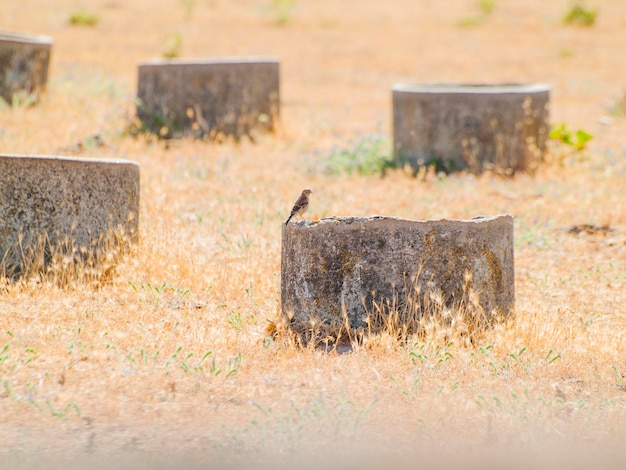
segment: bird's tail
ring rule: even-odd
[[[291,214],[285,222],[285,225],[287,225],[293,216],[293,214]]]

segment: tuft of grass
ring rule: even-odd
[[[193,14],[197,4],[197,0],[179,0],[179,2],[185,13],[185,15],[187,19],[191,18]]]
[[[183,42],[183,38],[181,34],[176,32],[177,33],[170,33],[165,36],[163,40],[163,44],[162,55],[165,58],[175,58],[180,56],[180,52]]]
[[[574,162],[579,162],[587,159],[586,150],[588,142],[594,138],[593,134],[581,129],[575,130],[571,130],[566,124],[562,124],[553,126],[549,136],[551,140],[555,145],[552,146],[552,155],[558,165],[563,167],[567,161]]]
[[[99,15],[95,13],[85,10],[81,9],[75,11],[70,14],[68,22],[72,25],[83,26],[95,27],[99,23],[100,19]]]
[[[586,147],[588,142],[594,138],[594,136],[585,130],[579,129],[575,131],[570,130],[564,122],[563,124],[553,127],[550,133],[550,139],[565,145],[577,152],[583,151]]]
[[[478,0],[478,6],[481,12],[484,16],[490,15],[492,12],[495,6],[495,0]]]
[[[360,138],[346,147],[332,147],[323,160],[323,164],[324,172],[331,175],[352,174],[357,173],[363,175],[379,175],[384,176],[386,171],[394,167],[391,148],[388,138],[380,134],[371,134]]]
[[[28,91],[23,90],[18,92],[13,93],[11,99],[11,106],[14,108],[20,107],[23,108],[28,108],[34,106],[39,100],[39,93],[35,92],[30,94]]]
[[[13,92],[9,103],[2,97],[0,97],[0,110],[7,110],[11,108],[29,108],[35,106],[39,101],[40,95],[39,91],[35,91],[19,90],[20,91]]]
[[[14,246],[5,251],[0,262],[0,279],[3,283],[28,284],[49,284],[62,288],[71,288],[86,284],[96,289],[112,282],[117,265],[125,255],[129,253],[133,237],[119,229],[103,234],[89,246],[78,246],[70,235],[62,237],[56,235],[53,241],[49,234],[40,234],[34,242],[28,241],[26,237],[20,236]]]
[[[272,0],[272,5],[276,24],[282,26],[287,24],[291,19],[293,10],[295,6],[295,0]]]
[[[179,308],[186,306],[186,298],[192,294],[191,289],[178,287],[166,281],[156,282],[136,283],[128,280],[128,284],[134,292],[138,294],[138,301],[155,307],[159,307],[163,305]]]
[[[369,307],[365,327],[352,327],[345,311],[331,324],[324,324],[313,318],[309,324],[296,324],[283,318],[271,321],[266,331],[274,340],[288,338],[290,343],[307,347],[330,349],[337,347],[351,348],[374,341],[380,336],[391,338],[400,345],[416,340],[431,342],[450,341],[453,337],[459,344],[472,345],[491,328],[505,319],[497,312],[488,313],[481,307],[478,294],[472,286],[472,276],[467,272],[464,277],[463,293],[458,299],[448,298],[445,293],[438,291],[422,291],[416,277],[406,298],[396,292],[391,299],[374,300]]]
[[[476,8],[478,11],[478,13],[462,18],[458,20],[457,25],[463,27],[470,27],[477,26],[483,23],[492,13],[495,7],[496,0],[477,0],[476,4]]]
[[[597,14],[598,13],[596,9],[591,9],[581,2],[575,2],[570,8],[563,18],[563,23],[567,25],[574,25],[586,27],[590,27],[594,25],[596,20]]]
[[[137,115],[131,116],[127,116],[127,123],[121,135],[129,135],[135,137],[142,135],[146,136],[149,140],[153,139],[171,139],[176,133],[180,131],[179,127],[169,120],[167,120],[161,115],[157,113],[146,113],[141,120]],[[144,107],[143,102],[137,98],[136,103],[137,110]]]

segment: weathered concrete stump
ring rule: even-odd
[[[48,74],[48,70],[52,45],[52,38],[46,36],[19,34],[0,32],[0,97],[9,104],[13,103],[15,95],[24,94],[24,99],[28,98],[37,101],[41,92],[45,90]]]
[[[176,136],[189,134],[214,140],[226,136],[242,137],[251,136],[254,131],[273,131],[277,123],[280,102],[279,91],[279,63],[276,59],[254,58],[216,60],[208,59],[196,60],[162,59],[144,62],[139,65],[137,115],[145,129],[164,136]]]
[[[42,254],[49,258],[53,252],[67,252],[73,256],[91,256],[95,250],[106,249],[108,244],[134,242],[138,234],[140,173],[138,164],[119,160],[85,159],[58,157],[0,155],[0,267],[0,273],[12,277],[19,276],[23,272],[25,265],[33,262],[31,258]]]
[[[403,165],[408,163],[416,169],[425,165],[434,165],[439,169],[449,172],[465,169],[475,173],[490,170],[505,174],[512,174],[518,171],[533,171],[543,160],[549,134],[549,86],[540,84],[528,85],[505,84],[501,85],[395,85],[392,90],[394,139],[394,156],[396,163]]]
[[[296,332],[305,333],[315,324],[332,331],[340,327],[347,320],[351,328],[371,328],[372,319],[378,317],[379,322],[385,322],[384,316],[396,311],[408,321],[437,309],[466,309],[480,312],[482,319],[489,322],[497,315],[507,316],[514,309],[513,217],[506,215],[465,220],[434,220],[418,221],[378,216],[367,218],[344,217],[323,219],[317,223],[283,225],[282,237],[281,292],[282,312]]]

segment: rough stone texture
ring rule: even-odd
[[[248,58],[243,59],[203,60],[155,60],[139,64],[137,115],[147,129],[157,133],[162,131],[164,125],[168,130],[168,135],[178,135],[192,133],[200,137],[217,138],[221,135],[238,137],[249,136],[254,130],[273,131],[279,115],[279,61],[272,59]]]
[[[37,36],[16,34],[0,32],[0,97],[10,105],[13,101],[13,95],[20,92],[28,94],[37,99],[41,92],[45,90],[48,74],[48,70],[52,45],[52,39],[46,36]]]
[[[21,253],[35,246],[42,237],[48,237],[51,246],[70,240],[76,248],[92,249],[102,237],[115,230],[128,237],[129,241],[136,240],[138,227],[140,173],[138,164],[125,161],[33,156],[0,155],[0,267],[9,272],[19,272],[23,261]]]
[[[441,293],[443,305],[453,307],[467,301],[468,289],[473,289],[478,296],[478,303],[489,321],[494,311],[507,316],[514,307],[513,217],[509,215],[461,220],[438,220],[416,221],[387,217],[356,218],[352,217],[328,218],[315,223],[283,225],[282,236],[281,295],[283,315],[290,319],[292,328],[301,332],[309,328],[312,319],[319,320],[325,325],[336,326],[341,323],[344,310],[352,328],[365,327],[368,314],[374,310],[373,302],[394,302],[401,308],[407,304],[408,299],[416,300],[416,293],[421,291],[421,298],[427,300],[429,293]],[[466,281],[466,273],[472,274],[468,285]]]
[[[439,168],[450,172],[466,168],[475,173],[491,170],[506,174],[533,170],[543,161],[549,130],[549,86],[538,85],[426,85],[422,86],[396,85],[392,89],[394,140],[394,156],[397,164],[409,163],[415,168],[429,164],[438,164]]]

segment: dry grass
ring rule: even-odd
[[[76,2],[25,0],[0,4],[0,28],[49,34],[55,41],[48,93],[35,108],[0,109],[0,140],[4,153],[54,154],[98,132],[107,145],[83,148],[84,156],[129,158],[141,163],[142,180],[140,241],[131,254],[122,258],[109,282],[100,285],[44,283],[3,284],[0,291],[0,468],[44,468],[82,459],[139,459],[147,469],[193,458],[195,462],[248,462],[260,455],[287,463],[290,457],[314,466],[316,456],[340,467],[343,458],[357,452],[370,466],[406,463],[399,455],[452,461],[449,452],[460,451],[465,466],[488,450],[497,461],[500,451],[535,449],[509,465],[531,465],[542,449],[555,449],[555,463],[585,465],[564,450],[573,443],[596,464],[608,462],[612,443],[620,459],[626,427],[626,118],[609,114],[626,89],[624,6],[622,0],[602,0],[594,27],[581,29],[561,25],[568,2],[498,1],[487,18],[474,28],[459,27],[459,20],[477,9],[473,0],[452,0],[444,7],[433,1],[296,1],[280,26],[265,1],[228,2],[224,0],[167,3],[98,1],[88,7],[101,19],[94,28],[72,28],[66,21]],[[265,327],[279,312],[280,225],[303,186],[314,188],[309,216],[384,214],[410,218],[467,218],[482,214],[512,213],[516,218],[516,316],[482,333],[468,345],[457,329],[433,325],[427,334],[401,342],[387,332],[370,338],[343,355],[294,346],[288,337],[268,339]],[[362,135],[390,131],[390,85],[403,81],[535,81],[553,84],[552,119],[596,135],[584,155],[553,153],[551,162],[532,176],[519,175],[512,179],[463,175],[415,179],[398,170],[384,177],[326,176],[310,157]],[[138,61],[160,55],[163,35],[180,31],[184,38],[181,56],[274,55],[282,58],[281,128],[258,143],[212,145],[190,140],[163,143],[121,136],[132,109]],[[576,224],[608,225],[613,232],[571,234],[567,229]]]

